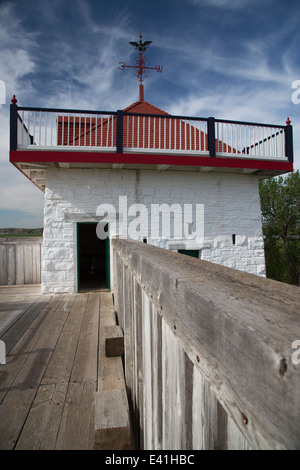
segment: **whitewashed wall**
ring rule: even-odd
[[[256,274],[265,276],[265,265],[261,221],[260,204],[257,178],[251,175],[173,171],[83,169],[58,169],[47,171],[47,186],[45,194],[43,263],[42,274],[43,293],[76,292],[77,281],[76,265],[76,222],[94,221],[98,206],[102,204],[113,204],[119,214],[119,196],[127,196],[128,209],[132,204],[140,203],[149,208],[153,204],[190,204],[204,204],[204,237],[197,237],[188,241],[184,238],[177,240],[171,238],[151,240],[150,223],[147,234],[144,229],[146,225],[141,222],[143,232],[136,238],[141,240],[146,235],[148,243],[173,250],[182,249],[195,249],[200,251],[202,259]],[[236,243],[231,242],[233,233],[236,237]]]

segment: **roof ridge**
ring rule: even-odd
[[[123,110],[125,112],[127,112],[131,110],[136,107],[138,107],[142,108],[141,114],[142,113],[151,114],[164,114],[166,115],[170,114],[161,109],[157,107],[146,101],[140,101],[140,100],[135,102]],[[147,109],[149,107],[150,107],[152,112],[152,113]],[[146,109],[142,109],[144,108],[146,108]]]

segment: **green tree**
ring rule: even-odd
[[[262,214],[263,229],[265,240],[265,246],[266,268],[267,277],[292,284],[299,285],[300,269],[300,176],[299,170],[289,174],[284,179],[282,176],[259,182]]]

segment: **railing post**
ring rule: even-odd
[[[117,123],[116,142],[116,152],[119,153],[123,153],[123,112],[122,110],[118,110],[117,113]]]
[[[13,99],[11,100],[10,111],[10,151],[16,151],[17,149],[17,120],[18,112],[17,101],[15,95],[13,95]]]
[[[214,157],[216,156],[215,143],[215,118],[211,117],[209,117],[207,122],[208,130],[207,128],[208,134],[208,148],[210,157]]]
[[[286,122],[285,131],[285,152],[289,162],[292,163],[293,163],[294,160],[293,155],[293,133],[292,126],[290,123],[289,117]]]

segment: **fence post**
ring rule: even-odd
[[[122,110],[118,110],[117,113],[117,124],[116,143],[116,152],[119,153],[123,153],[123,112]]]
[[[291,122],[288,117],[286,122],[285,131],[285,152],[289,162],[292,163],[293,163],[294,160],[293,155],[293,132]]]
[[[214,157],[216,156],[215,143],[215,118],[209,116],[207,124],[208,128],[208,148],[210,157]]]
[[[10,151],[16,151],[17,149],[17,119],[18,113],[17,100],[14,94],[13,97],[11,101],[10,110]]]

